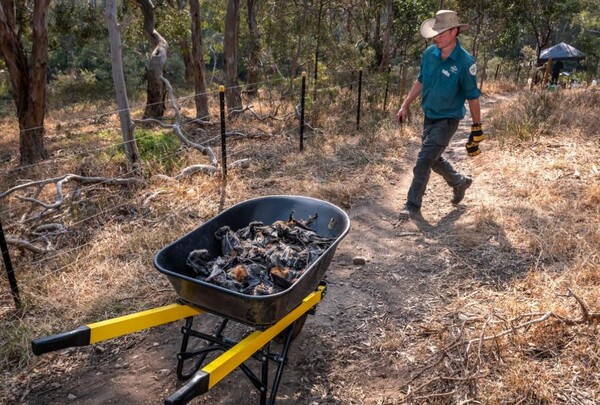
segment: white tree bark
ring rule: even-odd
[[[200,10],[198,0],[189,0],[191,19],[191,26],[193,70],[195,87],[195,92],[196,118],[203,120],[208,120],[209,114],[208,97],[206,91],[206,86],[204,62],[204,53],[202,41]]]
[[[134,136],[134,124],[131,118],[125,82],[122,60],[122,51],[121,38],[119,26],[117,19],[117,7],[116,0],[106,0],[105,11],[105,19],[108,27],[109,33],[111,53],[111,62],[112,72],[119,112],[120,121],[126,156],[133,170],[139,170],[139,154],[136,142]]]

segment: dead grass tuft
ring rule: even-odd
[[[509,93],[513,93],[521,89],[523,86],[511,79],[501,78],[503,79],[494,80],[484,83],[483,88],[484,93],[488,94]]]

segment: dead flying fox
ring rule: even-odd
[[[317,218],[317,214],[312,215],[306,220],[295,219],[293,210],[287,220],[279,220],[270,225],[266,225],[259,221],[250,222],[248,226],[234,232],[228,225],[220,228],[213,234],[220,243],[221,255],[213,258],[206,249],[198,249],[189,253],[187,263],[196,278],[240,293],[252,295],[268,295],[282,291],[290,287],[331,245],[335,239],[320,236],[309,226]]]

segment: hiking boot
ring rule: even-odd
[[[398,218],[401,221],[406,221],[410,219],[417,220],[423,219],[422,215],[421,214],[420,209],[411,207],[405,206],[403,210],[400,211]]]
[[[452,204],[459,204],[464,198],[466,190],[472,185],[472,178],[467,176],[463,180],[462,184],[453,188],[453,197],[451,201]]]

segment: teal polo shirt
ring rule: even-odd
[[[474,58],[462,47],[457,38],[457,45],[446,60],[441,60],[441,51],[434,45],[429,46],[425,51],[421,63],[421,69],[417,80],[423,85],[422,94],[422,107],[426,117],[432,119],[441,119],[448,118],[463,119],[466,113],[465,100],[479,98],[481,93],[477,86],[477,69]]]

